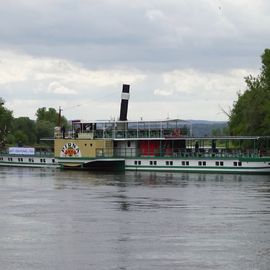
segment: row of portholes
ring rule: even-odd
[[[45,158],[41,158],[40,161],[40,163],[46,163],[46,159]],[[33,158],[29,158],[28,161],[28,162],[33,163],[34,163],[34,159]],[[22,158],[18,158],[18,162],[24,162],[24,159]],[[9,157],[8,160],[9,162],[13,162],[13,158],[11,157]],[[0,161],[3,161],[3,157],[0,157]],[[55,159],[52,159],[52,163],[55,163]]]
[[[224,162],[222,161],[216,161],[215,164],[215,166],[224,166]],[[198,166],[205,166],[207,165],[206,161],[198,161]],[[189,161],[182,161],[181,164],[183,166],[188,166],[190,165]],[[173,166],[173,161],[166,161],[166,166]],[[150,160],[149,163],[149,165],[157,165],[157,161],[154,161]],[[242,166],[242,162],[234,162],[233,165],[236,166]],[[135,160],[134,163],[134,165],[141,165],[141,161],[139,160],[140,161]]]
[[[43,158],[41,159],[40,160],[41,163],[46,163],[46,159]],[[52,163],[55,163],[55,159],[52,159]]]

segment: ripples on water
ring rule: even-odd
[[[0,255],[1,269],[67,269],[120,269],[124,270],[135,269],[270,269],[270,176],[235,175],[127,172],[123,174],[98,174],[84,172],[17,168],[0,168]]]

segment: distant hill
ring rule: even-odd
[[[191,123],[192,123],[192,130],[193,136],[208,136],[212,135],[212,130],[215,129],[220,129],[222,130],[225,126],[226,128],[228,123],[224,121],[216,121],[198,120],[186,120]]]

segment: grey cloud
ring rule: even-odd
[[[103,0],[96,1],[86,0],[0,0],[0,49],[15,52],[13,57],[6,57],[0,68],[1,95],[8,101],[15,97],[23,100],[38,99],[51,104],[78,104],[87,99],[100,101],[104,96],[106,101],[113,104],[116,97],[111,96],[111,92],[120,93],[121,83],[132,83],[132,106],[139,108],[143,101],[148,100],[157,105],[161,102],[170,109],[170,104],[174,103],[174,109],[177,110],[177,102],[183,106],[192,106],[191,100],[211,99],[210,95],[207,91],[199,94],[199,86],[194,87],[192,92],[185,91],[180,80],[175,86],[170,83],[164,83],[162,76],[176,70],[180,72],[188,69],[199,71],[193,76],[199,78],[218,72],[224,80],[218,78],[216,85],[220,84],[221,90],[228,86],[223,82],[229,80],[228,71],[239,68],[245,70],[254,70],[260,67],[260,56],[265,48],[270,45],[270,1],[249,1],[248,6],[246,0],[149,0],[145,1]],[[90,81],[93,72],[102,73],[101,79]],[[231,82],[231,89],[239,90],[237,81],[240,76]],[[12,80],[20,71],[24,70],[21,75],[21,82]],[[21,55],[27,55],[26,59],[14,60]],[[113,74],[120,70],[121,74],[115,79]],[[130,74],[139,75],[133,78]],[[129,72],[128,77],[123,71]],[[233,102],[233,96],[228,104]],[[12,63],[7,62],[12,58]]]
[[[241,61],[234,61],[242,57],[248,59],[251,67],[254,63],[254,57],[258,57],[258,51],[262,52],[269,42],[269,28],[265,27],[265,23],[270,23],[266,15],[270,5],[265,1],[252,12],[241,0],[238,4],[228,1],[146,1],[137,1],[130,3],[123,1],[59,1],[37,1],[14,1],[2,3],[0,11],[1,22],[0,27],[1,42],[2,46],[14,46],[30,54],[41,56],[60,57],[74,60],[82,63],[88,67],[99,67],[123,65],[154,69],[167,69],[171,66],[181,68],[193,66],[200,68],[229,67],[230,65],[239,66]],[[260,16],[262,22],[254,21]],[[222,3],[222,10],[218,9]]]

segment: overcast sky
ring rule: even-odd
[[[215,120],[227,120],[227,116],[222,111],[229,111],[237,97],[237,92],[245,90],[244,77],[250,74],[256,76],[260,71],[262,54],[265,48],[270,48],[270,1],[266,0],[136,0],[129,1],[118,0],[0,0],[0,95],[6,102],[5,106],[12,110],[15,117],[28,116],[34,120],[36,110],[41,107],[52,107],[58,109],[61,105],[64,115],[69,119],[105,119],[118,118],[121,93],[123,83],[131,85],[128,120],[139,120],[142,116],[144,120],[172,118]]]

